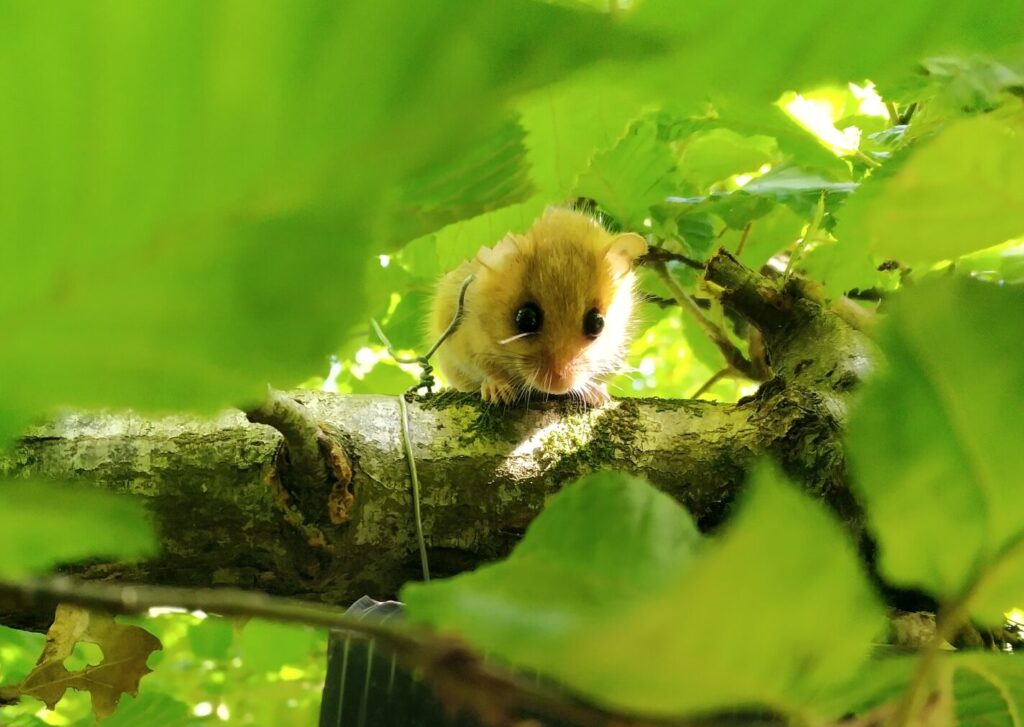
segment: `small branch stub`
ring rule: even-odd
[[[268,396],[263,405],[245,414],[250,422],[271,426],[283,436],[284,443],[275,460],[270,478],[280,484],[282,491],[278,493],[279,499],[286,499],[281,504],[286,510],[290,507],[287,500],[306,500],[315,493],[327,492],[326,511],[331,524],[338,525],[348,522],[355,495],[351,492],[352,468],[346,453],[331,435],[327,432],[310,410],[297,401],[280,392],[268,389]],[[299,520],[320,521],[321,517],[303,518]]]

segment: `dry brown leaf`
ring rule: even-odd
[[[117,624],[111,615],[90,611],[80,607],[61,604],[57,609],[54,622],[48,632],[43,651],[35,667],[17,687],[21,695],[38,698],[52,710],[68,688],[90,692],[93,712],[100,720],[113,713],[122,694],[137,695],[140,679],[151,671],[146,665],[149,654],[162,647],[160,641],[142,628]],[[77,642],[95,643],[102,651],[104,659],[97,665],[89,665],[79,671],[69,672],[63,663],[72,653]]]

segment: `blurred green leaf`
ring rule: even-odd
[[[359,394],[388,394],[397,395],[403,393],[419,381],[416,375],[411,374],[389,359],[385,359],[379,362],[364,376],[352,379],[351,384],[352,393]],[[420,345],[421,350],[425,350],[421,343]]]
[[[983,280],[1003,284],[1018,285],[1024,283],[1024,242],[1011,242],[959,258],[956,263],[956,268],[959,272],[966,273]]]
[[[461,636],[475,646],[517,666],[539,670],[602,704],[642,714],[672,714],[759,705],[798,712],[822,693],[855,676],[881,623],[879,604],[843,531],[822,506],[761,469],[736,520],[717,542],[704,543],[680,506],[641,481],[609,473],[588,476],[555,496],[508,560],[447,581],[409,585],[402,591],[412,619]],[[752,618],[771,628],[737,629]]]
[[[938,136],[905,152],[909,156],[892,172],[870,176],[844,207],[835,233],[844,246],[857,246],[910,265],[949,259],[1024,234],[1024,124],[997,121],[984,115],[953,123]]]
[[[1019,716],[1024,710],[1024,665],[1011,654],[967,653],[947,658],[947,667],[953,669],[953,696],[955,700],[956,724],[980,727],[984,725],[1019,725]]]
[[[231,621],[217,616],[208,616],[187,630],[188,643],[196,657],[201,659],[222,660],[226,658],[234,640],[235,628]]]
[[[9,720],[5,718],[4,727],[46,727],[48,723],[31,714],[22,713]],[[92,723],[95,723],[95,719],[92,719]]]
[[[16,578],[40,573],[57,564],[94,557],[105,557],[132,560],[157,553],[155,535],[145,506],[136,498],[76,487],[72,488],[45,483],[7,480],[0,482],[0,551],[5,555],[0,562],[0,578]]]
[[[630,22],[640,27],[665,34],[674,51],[663,60],[659,59],[639,80],[660,90],[669,98],[700,102],[707,94],[752,101],[773,102],[784,90],[809,88],[829,82],[859,81],[869,78],[883,86],[892,79],[900,77],[921,58],[946,51],[991,51],[1021,39],[1024,25],[1021,5],[1014,0],[999,0],[983,4],[965,1],[910,0],[896,4],[883,0],[871,0],[846,4],[795,4],[781,0],[769,0],[730,9],[710,0],[680,4],[671,0],[649,0],[638,4]]]
[[[127,696],[121,699],[114,714],[102,721],[103,727],[139,727],[143,726],[164,727],[191,727],[202,723],[193,717],[189,705],[169,695],[151,691],[142,686],[139,696],[133,697]],[[75,727],[93,727],[97,722],[92,716],[75,723]]]
[[[43,648],[45,636],[40,633],[22,631],[4,626],[0,626],[0,684],[7,684],[16,682],[23,678],[30,672]]]
[[[308,627],[282,624],[259,620],[252,620],[245,625],[239,640],[241,657],[246,666],[256,672],[268,672],[277,671],[286,665],[305,665],[309,660],[311,654],[322,650],[327,638],[324,632]]]
[[[465,0],[419,3],[397,0],[340,6],[319,0],[253,5],[239,0],[216,4],[192,0],[160,7],[103,2],[69,5],[60,14],[33,4],[7,4],[4,17],[7,40],[0,48],[0,85],[3,107],[18,110],[0,119],[0,267],[7,275],[0,289],[0,321],[8,342],[0,352],[0,378],[19,384],[0,404],[0,440],[17,431],[29,417],[54,404],[210,409],[257,398],[266,382],[289,386],[325,363],[326,355],[364,311],[363,274],[368,255],[455,218],[508,202],[524,194],[521,140],[508,130],[506,101],[600,57],[646,57],[658,44],[600,14],[522,0],[487,6]]]
[[[465,147],[456,151],[451,158],[436,161],[416,171],[398,187],[385,190],[378,205],[384,212],[375,226],[374,239],[400,245],[424,233],[488,211],[526,200],[532,193],[527,163],[523,129],[516,121],[505,119],[492,131],[487,131],[479,141],[465,140]]]
[[[961,278],[949,278],[907,290],[886,321],[880,341],[888,363],[867,385],[849,426],[850,461],[856,484],[865,502],[870,526],[879,542],[881,573],[894,584],[923,588],[945,601],[969,596],[972,613],[986,624],[999,624],[1005,611],[1024,602],[1024,556],[1019,545],[1024,534],[1024,502],[1019,495],[1024,484],[1018,447],[1024,439],[1024,419],[1015,414],[1024,409],[1024,289],[1002,287]]]
[[[423,273],[434,276],[457,267],[461,262],[473,258],[481,246],[492,246],[509,232],[523,233],[543,211],[549,202],[541,197],[534,197],[525,202],[480,215],[448,226],[436,233],[432,243],[424,243],[422,238],[412,244],[427,244],[426,250],[420,252],[421,258],[433,248],[438,268],[435,273]],[[420,263],[413,269],[417,272],[425,270],[430,266]]]
[[[396,348],[425,352],[428,345],[425,322],[427,321],[433,292],[428,288],[415,288],[402,295],[396,308],[383,325],[386,334]]]
[[[578,195],[593,199],[625,228],[642,229],[643,220],[648,216],[651,206],[661,202],[675,191],[678,183],[676,179],[677,164],[669,146],[658,138],[656,124],[651,120],[644,120],[633,125],[623,138],[613,147],[596,155],[578,180],[576,191]]]

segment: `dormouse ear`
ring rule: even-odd
[[[491,248],[481,246],[475,259],[484,267],[492,271],[497,272],[503,268],[511,258],[520,253],[520,249],[514,235],[510,233]]]
[[[634,233],[625,233],[615,237],[607,249],[605,255],[613,274],[617,277],[624,275],[631,269],[634,260],[647,253],[648,247],[646,241],[641,235]]]

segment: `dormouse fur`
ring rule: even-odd
[[[437,288],[431,313],[430,334],[435,338],[447,327],[456,309],[458,291],[467,274],[475,275],[467,291],[462,321],[454,334],[438,349],[437,365],[453,387],[465,391],[480,391],[484,399],[508,402],[528,392],[572,395],[595,405],[608,399],[603,381],[620,369],[628,343],[634,300],[633,262],[647,251],[646,241],[635,233],[611,234],[590,216],[574,210],[551,207],[524,234],[509,234],[492,246],[481,248],[474,259],[447,274]],[[522,324],[538,322],[539,330],[526,332]]]

